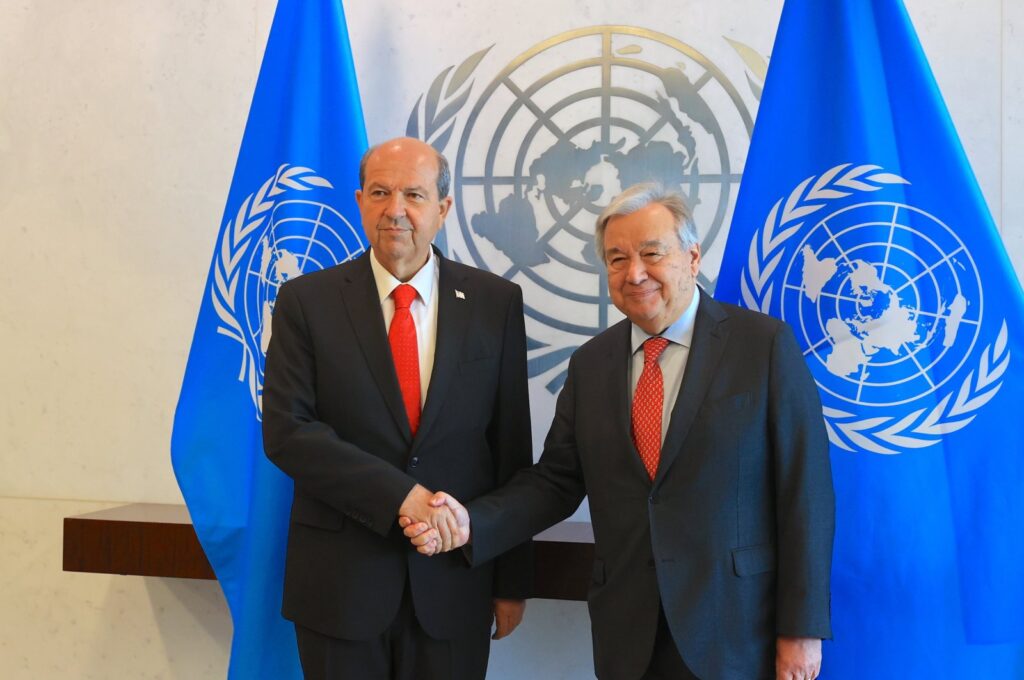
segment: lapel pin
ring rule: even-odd
[[[464,300],[466,299],[464,292],[460,290],[455,290],[455,294],[456,298]]]

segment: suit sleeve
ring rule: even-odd
[[[394,525],[401,504],[416,482],[400,469],[340,438],[332,427],[318,419],[315,386],[315,358],[301,302],[292,287],[286,284],[279,291],[272,320],[272,335],[267,355],[263,401],[263,431],[265,452],[269,459],[294,480],[297,491],[327,504],[381,535],[386,535]]]
[[[829,454],[829,445],[816,385],[789,326],[783,323],[773,339],[769,380],[769,431],[774,459],[777,539],[777,634],[786,636],[830,638],[830,580],[834,527],[834,495]]]
[[[488,432],[489,444],[495,458],[496,480],[499,486],[505,484],[520,470],[532,464],[532,434],[530,416],[522,290],[517,286],[508,307],[506,318],[497,397],[493,417]],[[533,541],[526,540],[503,554],[496,560],[493,590],[495,598],[524,599],[533,595]]]
[[[477,499],[467,505],[471,519],[472,541],[468,554],[472,564],[479,564],[521,542],[532,539],[534,535],[571,515],[585,496],[584,478],[576,446],[575,426],[574,358],[570,360],[569,375],[557,401],[554,419],[545,441],[543,456],[537,464],[519,471],[504,487]]]

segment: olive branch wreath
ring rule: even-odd
[[[977,369],[969,371],[958,388],[945,394],[934,407],[918,409],[902,417],[884,416],[864,418],[849,412],[829,407],[823,408],[829,438],[836,446],[849,451],[860,449],[881,454],[896,454],[902,450],[927,447],[939,442],[943,435],[962,429],[976,417],[978,410],[994,397],[1002,385],[1001,379],[1009,364],[1008,332],[1005,319],[995,341],[982,351]],[[850,196],[856,192],[876,191],[887,185],[910,183],[876,165],[854,165],[847,163],[833,167],[820,175],[806,178],[785,198],[774,204],[759,234],[755,233],[749,248],[747,262],[741,273],[741,294],[744,305],[767,314],[774,298],[775,286],[771,279],[783,256],[783,244],[804,226],[805,219],[828,205],[829,201]]]
[[[232,220],[225,225],[217,249],[211,286],[211,300],[222,325],[218,326],[217,332],[241,343],[243,353],[238,378],[240,382],[247,382],[251,398],[257,409],[257,417],[261,418],[261,397],[256,358],[245,340],[245,335],[236,313],[238,286],[243,277],[242,259],[254,240],[262,236],[265,230],[260,230],[276,204],[276,197],[288,191],[307,191],[316,187],[333,188],[329,181],[319,176],[310,168],[283,164],[258,190],[245,198]]]
[[[426,94],[418,98],[408,120],[406,132],[408,136],[421,139],[440,151],[446,148],[456,124],[456,116],[467,103],[473,84],[469,79],[483,58],[492,49],[493,44],[466,58],[458,67],[448,66],[436,76]],[[454,73],[448,77],[454,68]]]

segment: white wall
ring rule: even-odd
[[[273,0],[131,2],[0,0],[0,344],[0,386],[0,652],[0,674],[5,678],[216,678],[224,675],[231,624],[215,583],[66,573],[60,571],[61,518],[127,501],[180,502],[167,453],[172,418],[197,311],[273,9]],[[533,44],[564,30],[600,23],[621,23],[661,30],[721,57],[725,35],[740,37],[764,54],[770,51],[781,0],[617,2],[612,1],[412,3],[395,0],[349,0],[346,9],[371,141],[401,134],[416,99],[441,69],[492,43],[491,73]],[[986,197],[1019,273],[1024,269],[1024,40],[1024,6],[1016,0],[906,0]],[[582,603],[533,602],[522,631],[494,647],[491,678],[580,678],[592,676],[587,616]]]

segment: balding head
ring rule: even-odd
[[[361,189],[365,188],[366,170],[367,162],[373,154],[382,151],[386,152],[402,149],[409,151],[419,150],[426,154],[430,154],[434,157],[437,167],[437,174],[436,187],[439,200],[447,197],[451,187],[451,178],[449,164],[446,158],[433,147],[418,139],[407,137],[399,137],[380,143],[369,148],[362,157],[359,168],[359,184]]]

